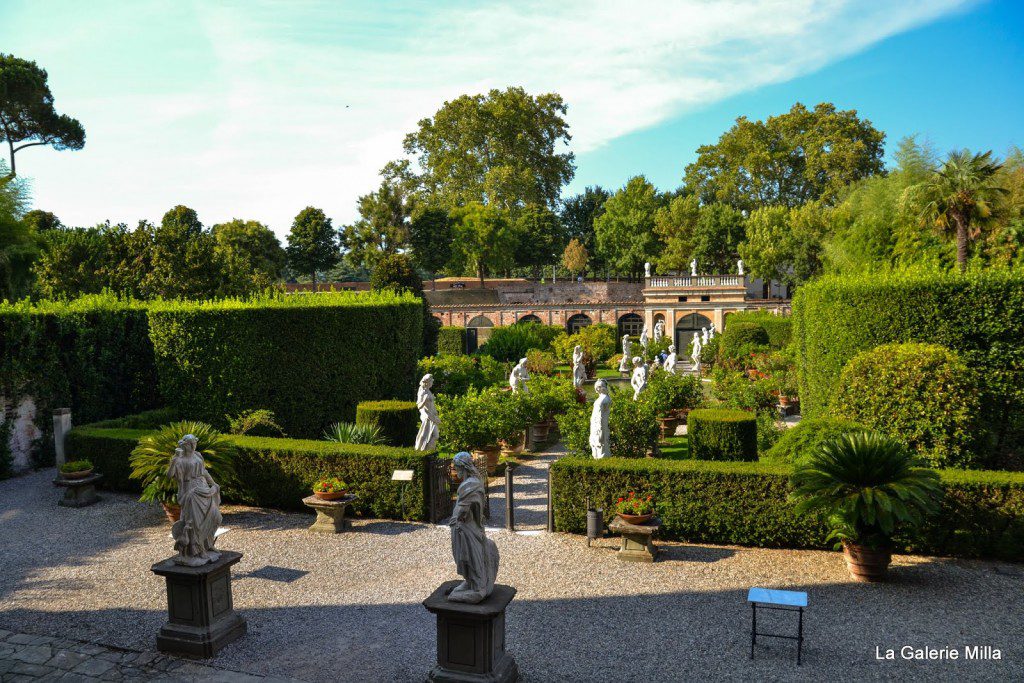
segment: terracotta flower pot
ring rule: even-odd
[[[168,520],[172,524],[180,520],[181,511],[181,507],[176,504],[160,503]]]
[[[844,541],[844,556],[851,575],[855,580],[865,582],[875,582],[884,580],[887,573],[887,569],[891,562],[891,550],[887,548],[875,549]]]
[[[314,495],[318,498],[329,501],[336,500],[340,499],[347,494],[347,491],[324,492],[314,491]]]
[[[73,472],[60,472],[60,476],[64,479],[69,480],[74,480],[83,479],[89,476],[94,472],[94,468],[88,468],[90,469]]]
[[[791,405],[791,401],[790,397],[783,395],[779,395],[779,401],[780,405],[784,407],[788,407]]]
[[[500,452],[499,446],[490,446],[486,448],[473,450],[472,453],[475,462],[486,462],[487,473],[490,474],[494,472],[498,464]]]
[[[653,518],[653,513],[650,513],[642,515],[632,515],[621,513],[618,515],[626,522],[630,524],[637,525],[645,524]]]
[[[546,422],[542,422],[531,425],[530,430],[530,439],[532,443],[537,444],[545,442],[548,438],[550,430],[550,423]]]
[[[511,443],[503,441],[499,441],[500,449],[502,454],[507,455],[521,453],[525,447],[525,431],[519,436],[517,437],[515,441]]]

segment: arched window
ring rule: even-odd
[[[528,314],[523,316],[518,319],[517,323],[535,323],[539,324],[542,322],[540,318],[533,314]]]
[[[676,328],[677,332],[689,332],[698,331],[705,327],[710,326],[712,321],[706,316],[696,313],[691,313],[679,319],[676,324]]]
[[[566,324],[566,328],[569,334],[574,334],[583,328],[591,325],[592,321],[590,317],[584,314],[576,314],[569,318]]]
[[[638,337],[641,333],[643,326],[643,317],[635,313],[628,313],[619,317],[618,322],[618,335],[620,338],[624,335],[628,334],[632,337]]]
[[[493,322],[485,316],[479,315],[471,319],[467,324],[467,328],[488,328],[493,327]]]

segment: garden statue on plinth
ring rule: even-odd
[[[741,275],[741,276],[745,274],[744,269],[744,263],[742,259],[738,259],[737,264],[738,274]]]
[[[625,334],[622,338],[622,357],[619,366],[619,371],[622,373],[627,373],[630,369],[630,363],[631,357],[630,353],[631,349],[631,341],[629,335]]]
[[[663,364],[663,368],[670,374],[675,374],[677,359],[676,346],[673,344],[668,347],[668,354]]]
[[[706,345],[709,340],[709,332],[708,327],[703,327],[701,331],[701,341],[702,345]]]
[[[714,322],[712,322],[709,327],[709,340],[714,338],[716,333],[716,327]]]
[[[694,366],[694,370],[699,373],[700,371],[700,358],[703,347],[699,336],[697,332],[694,332],[693,336],[691,356]]]
[[[639,344],[642,350],[642,354],[646,356],[648,348],[650,338],[650,334],[648,330],[647,324],[645,323],[642,329],[639,339]]]
[[[421,379],[417,395],[417,407],[419,411],[421,423],[415,441],[415,451],[429,451],[434,449],[439,437],[439,418],[435,403],[434,396],[430,390],[433,384],[433,376],[428,373]]]
[[[590,426],[589,442],[594,460],[611,456],[610,445],[610,436],[609,421],[611,400],[607,384],[602,378],[595,383],[595,389],[597,396],[593,404]]]
[[[638,399],[640,394],[647,386],[649,371],[642,358],[638,356],[633,359],[634,368],[630,383],[634,391],[634,401]]]
[[[528,393],[527,383],[530,378],[526,365],[528,359],[522,358],[516,366],[511,371],[509,379],[509,384],[513,392],[523,391],[523,393]]]
[[[194,435],[188,434],[181,439],[169,465],[167,476],[178,483],[177,501],[181,509],[180,519],[173,524],[171,532],[178,555],[174,560],[176,564],[194,567],[218,561],[220,554],[214,550],[217,530],[222,520],[220,509],[220,489],[207,470],[202,455],[196,451],[198,440]]]
[[[645,272],[645,276],[646,278],[650,278],[652,276],[651,265],[649,262],[645,262],[644,267]]]
[[[584,361],[584,353],[581,345],[576,345],[573,351],[572,361],[573,377],[573,387],[580,388],[584,383],[587,378],[587,373]]]
[[[660,320],[655,323],[654,328],[654,342],[657,343],[663,339],[664,335],[664,322]]]
[[[697,270],[698,266],[696,259],[697,258],[693,258],[690,263],[691,273],[691,277],[696,277],[698,274]]]
[[[483,522],[484,510],[487,500],[483,484],[469,452],[460,452],[454,457],[453,464],[461,481],[457,493],[457,498],[450,521],[452,551],[458,573],[465,579],[446,597],[450,601],[476,604],[487,598],[493,590],[499,563],[498,551],[494,541],[486,537]]]

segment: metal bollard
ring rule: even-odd
[[[515,531],[514,516],[513,481],[513,464],[510,462],[506,462],[505,478],[506,504],[506,528],[511,531]]]
[[[587,545],[589,547],[592,540],[603,537],[604,526],[603,521],[603,509],[599,508],[598,509],[588,508],[587,513]]]

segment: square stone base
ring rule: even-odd
[[[244,635],[247,629],[246,621],[234,611],[231,590],[231,567],[241,559],[242,553],[221,550],[221,558],[215,562],[197,567],[180,566],[170,558],[154,565],[151,571],[165,577],[168,601],[168,622],[161,628],[157,638],[157,650],[183,656],[203,658],[213,657],[223,647]]]
[[[630,524],[617,515],[609,527],[610,532],[621,534],[621,544],[616,556],[620,561],[652,563],[656,560],[658,550],[653,541],[654,534],[660,529],[661,521],[655,517],[649,523],[638,525]]]
[[[93,474],[81,479],[65,479],[59,476],[53,482],[56,487],[64,488],[64,495],[58,502],[60,506],[78,508],[94,504],[100,500],[95,485],[104,477],[100,474]]]
[[[437,664],[427,677],[429,681],[456,683],[504,683],[518,680],[518,668],[513,658],[505,649],[505,610],[517,591],[510,586],[496,585],[492,594],[484,601],[475,605],[448,601],[447,596],[461,581],[451,581],[443,584],[422,604],[437,617]]]

